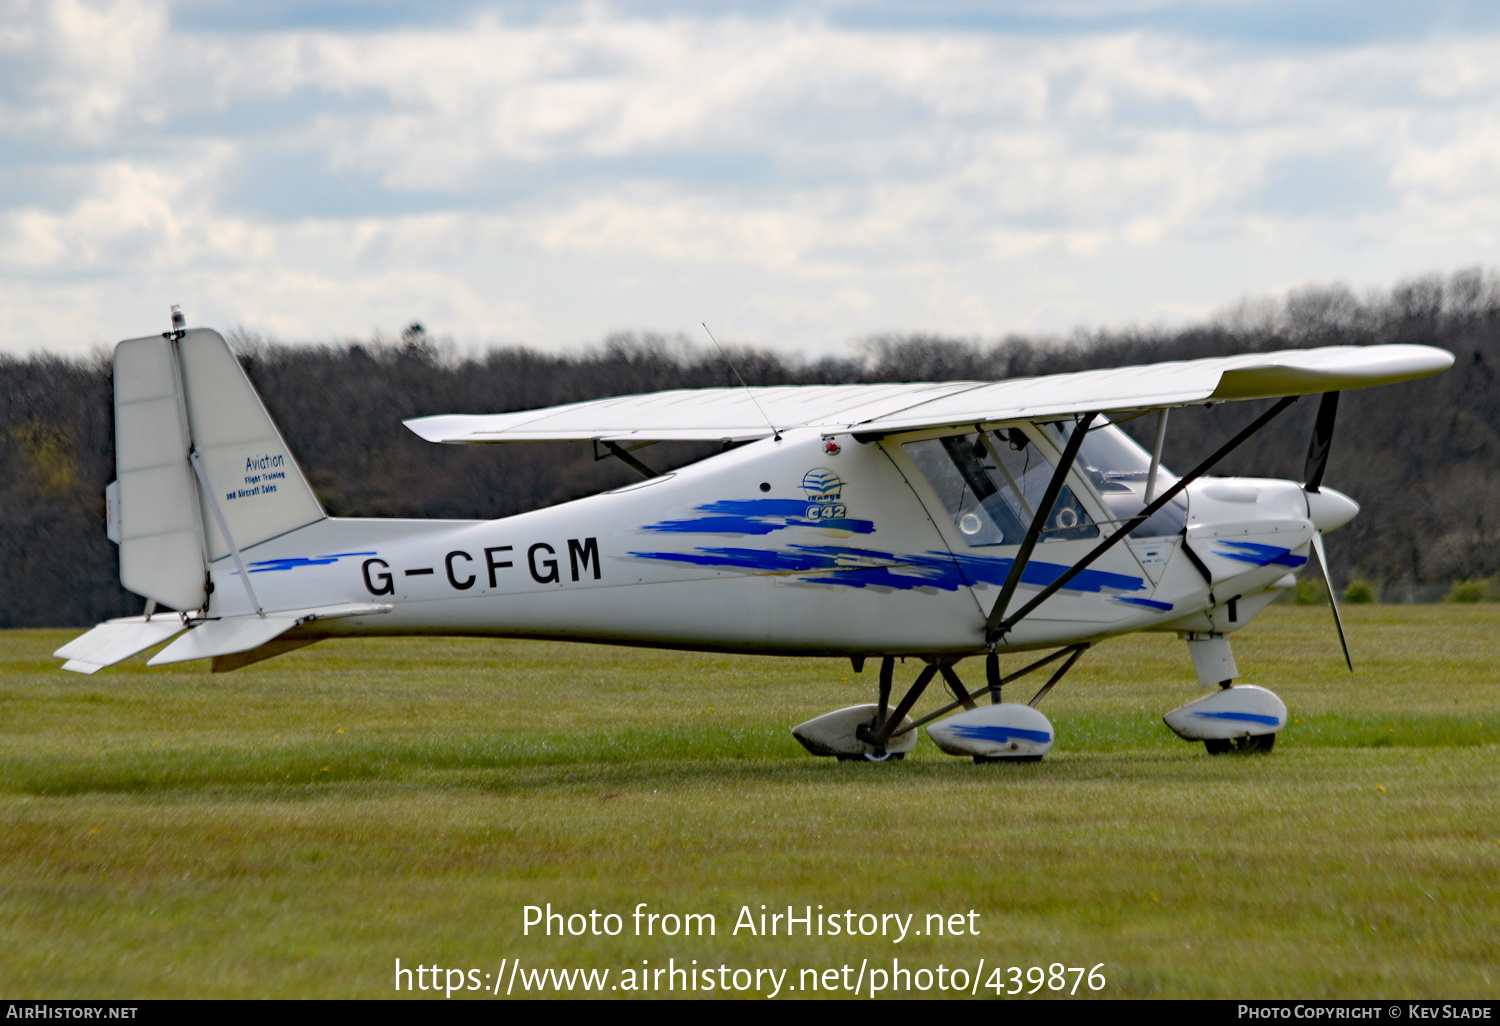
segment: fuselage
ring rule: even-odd
[[[390,605],[389,613],[322,621],[297,629],[319,635],[430,634],[526,637],[753,653],[811,655],[961,655],[985,651],[984,625],[1017,552],[1016,524],[1028,522],[1038,483],[1048,478],[1062,448],[1057,428],[1021,422],[958,435],[952,427],[866,440],[799,430],[749,444],[667,474],[565,504],[488,522],[328,518],[244,550],[255,592],[266,611],[363,602]],[[1002,641],[1003,648],[1023,649],[1091,641],[1136,630],[1233,631],[1257,614],[1307,561],[1314,525],[1306,495],[1296,481],[1204,478],[1025,618]],[[1084,451],[1026,569],[1012,609],[1061,574],[1144,504],[1146,454],[1110,425]],[[253,613],[231,560],[214,562],[210,617]],[[1324,520],[1352,516],[1353,503],[1326,491]],[[1176,480],[1163,473],[1157,492]]]

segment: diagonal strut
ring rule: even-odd
[[[1003,618],[1041,533],[1064,486],[1065,481],[1097,412],[1088,412],[1078,421],[1066,444],[1061,458],[1034,513],[1032,520],[1018,550],[999,595],[987,619],[987,633],[995,630]]]

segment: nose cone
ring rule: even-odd
[[[1347,496],[1333,489],[1325,487],[1318,492],[1305,492],[1309,518],[1319,531],[1326,533],[1344,525],[1354,518],[1360,511],[1359,505]]]

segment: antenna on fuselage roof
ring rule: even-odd
[[[756,399],[753,392],[738,371],[705,322],[700,322],[706,332],[724,360],[741,384],[746,390],[752,402],[773,433],[774,440],[781,441],[781,435]]]

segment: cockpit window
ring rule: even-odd
[[[1145,493],[1151,458],[1150,454],[1121,429],[1100,417],[1082,444],[1077,462],[1078,467],[1089,479],[1115,518],[1122,521],[1138,513],[1145,505]],[[1186,522],[1187,502],[1180,494],[1148,520],[1130,533],[1132,538],[1159,537],[1179,534]],[[1049,434],[1060,448],[1064,446],[1074,427],[1072,420],[1046,426]],[[1179,479],[1164,466],[1159,466],[1155,494],[1159,495]]]
[[[973,547],[1021,544],[1054,471],[1051,463],[1020,430],[984,434],[971,433],[908,443],[903,447],[930,484],[966,543]],[[1069,487],[1064,487],[1046,522],[1039,540],[1046,542],[1098,537],[1099,529]]]

